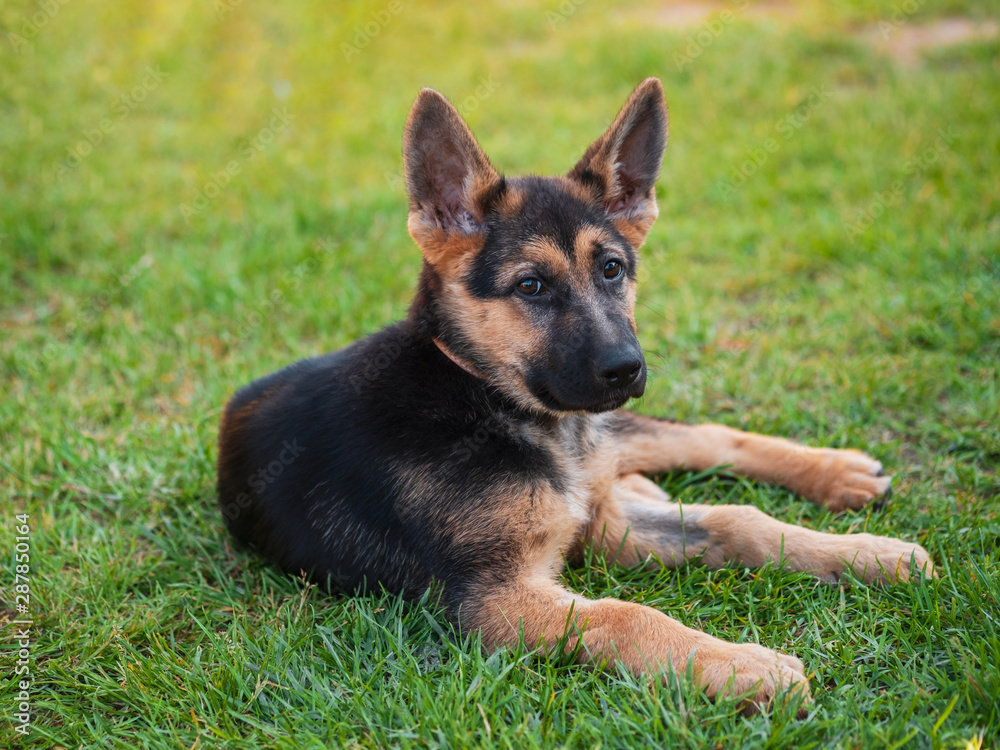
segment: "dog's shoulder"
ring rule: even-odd
[[[543,430],[503,394],[456,366],[430,341],[413,336],[407,323],[399,323],[333,353],[303,360],[253,382],[236,393],[225,410],[219,442],[219,496],[230,530],[292,572],[302,568],[337,577],[349,589],[364,579],[380,581],[392,590],[411,588],[433,574],[456,581],[471,554],[483,568],[496,552],[496,565],[503,565],[519,544],[513,535],[498,547],[508,514],[522,515],[525,498],[548,496],[566,483],[565,447],[573,442],[564,427]],[[392,550],[382,547],[393,538]]]

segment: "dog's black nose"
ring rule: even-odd
[[[602,371],[601,376],[608,385],[614,387],[621,387],[630,385],[635,382],[642,370],[642,361],[632,356],[624,359],[607,367]]]

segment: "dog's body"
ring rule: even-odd
[[[727,643],[687,628],[652,608],[614,600],[589,601],[560,587],[556,577],[565,559],[578,560],[589,543],[625,565],[657,559],[670,566],[698,554],[708,566],[733,561],[757,567],[771,560],[833,580],[847,567],[866,580],[906,580],[912,562],[930,572],[928,553],[915,544],[865,534],[832,536],[781,523],[748,506],[678,506],[642,474],[729,465],[734,472],[784,485],[831,509],[858,508],[888,492],[890,482],[876,461],[856,451],[813,449],[716,425],[682,426],[616,410],[644,390],[646,372],[633,321],[637,251],[657,214],[653,190],[666,142],[666,109],[658,80],[641,83],[606,134],[592,145],[567,178],[503,178],[494,171],[455,110],[436,91],[422,91],[410,115],[404,141],[411,233],[425,257],[419,289],[407,320],[333,354],[302,361],[242,388],[227,406],[220,431],[219,495],[230,531],[291,573],[307,572],[349,591],[378,586],[415,598],[438,580],[446,608],[463,630],[480,629],[487,647],[517,641],[553,644],[573,625],[569,646],[582,639],[581,659],[622,662],[634,671],[693,663],[697,678],[711,694],[752,692],[756,704],[770,700],[778,689],[792,686],[809,693],[801,662],[757,645]]]

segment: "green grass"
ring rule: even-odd
[[[760,17],[734,3],[734,17],[687,66],[674,61],[699,30],[665,27],[658,3],[504,3],[271,3],[115,2],[62,4],[23,48],[12,39],[42,6],[17,0],[0,5],[0,539],[4,612],[14,619],[14,515],[31,514],[32,735],[13,733],[15,644],[6,638],[0,686],[0,747],[385,747],[975,747],[1000,745],[1000,475],[1000,41],[984,41],[928,51],[917,66],[901,66],[868,45],[863,30],[892,15],[894,3],[795,3],[795,18]],[[740,718],[734,701],[709,702],[683,679],[667,683],[584,669],[524,650],[487,655],[446,628],[434,602],[409,607],[390,597],[325,597],[232,546],[214,503],[215,438],[221,406],[239,385],[299,358],[340,347],[404,314],[421,261],[407,234],[399,152],[404,118],[419,87],[435,86],[458,102],[494,163],[510,173],[566,171],[609,121],[632,87],[648,74],[663,78],[671,111],[671,140],[658,190],[662,215],[643,252],[638,323],[652,372],[641,412],[726,424],[874,454],[897,476],[894,500],[885,510],[831,516],[780,490],[715,475],[663,477],[664,487],[688,502],[751,502],[781,519],[835,532],[866,530],[916,540],[932,552],[941,577],[919,587],[824,586],[785,569],[632,571],[601,562],[563,575],[576,591],[638,600],[724,639],[754,641],[799,655],[811,671],[815,703],[805,721],[782,714]],[[991,4],[952,0],[907,16],[894,34],[942,15],[991,16]],[[240,171],[186,221],[180,205],[189,204],[234,160]],[[383,9],[390,19],[347,60],[343,47]],[[105,117],[114,125],[76,166],[60,169]],[[266,131],[276,106],[291,115],[272,139]],[[733,175],[754,154],[762,164],[744,182]]]

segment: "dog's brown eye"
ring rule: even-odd
[[[616,260],[608,260],[604,266],[604,277],[610,280],[617,279],[623,272],[622,264]]]
[[[543,292],[545,288],[542,282],[538,279],[533,277],[521,280],[516,287],[518,291],[527,296],[536,296]]]

